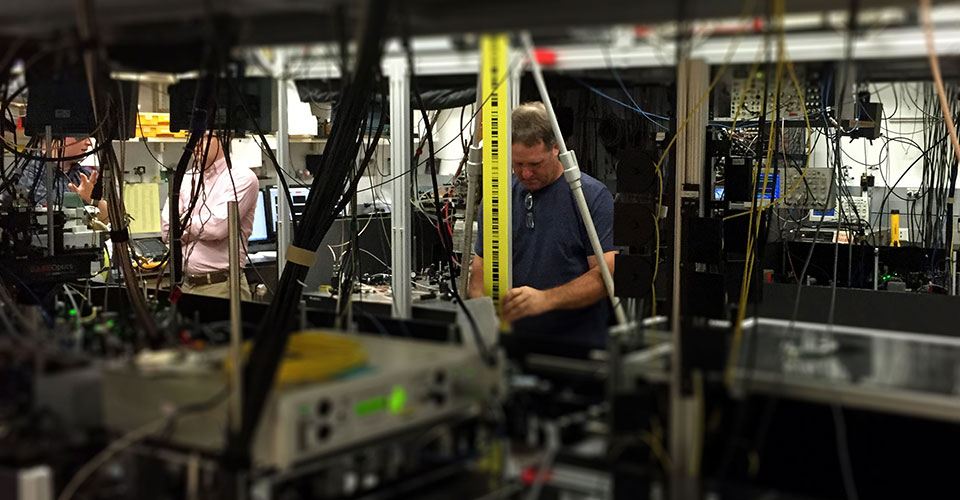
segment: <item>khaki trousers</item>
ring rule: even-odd
[[[229,281],[224,281],[226,282],[211,284],[194,286],[184,283],[181,288],[184,293],[229,299]],[[245,275],[241,272],[240,280],[241,299],[245,301],[252,301],[252,295]]]

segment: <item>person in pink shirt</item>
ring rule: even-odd
[[[181,287],[183,292],[225,298],[229,296],[228,270],[229,266],[228,216],[227,207],[229,201],[237,200],[240,225],[240,265],[245,266],[248,238],[252,232],[259,187],[259,181],[251,169],[241,166],[228,167],[223,146],[217,137],[208,135],[198,142],[194,155],[193,169],[185,175],[179,194],[179,209],[183,227],[183,263],[184,275]],[[169,199],[162,210],[162,222],[163,240],[167,242],[169,230]],[[245,276],[241,272],[241,295],[244,300],[251,300],[251,292]],[[192,211],[188,215],[194,195],[197,199]],[[207,149],[205,166],[200,166]]]

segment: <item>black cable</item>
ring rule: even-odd
[[[482,112],[483,108],[492,96],[494,92],[500,88],[506,81],[509,75],[513,72],[514,66],[520,64],[521,61],[518,59],[505,74],[497,84],[495,89],[483,99],[483,100],[472,115],[470,120],[468,120],[465,126],[461,127],[460,133],[462,134],[465,130],[478,115]],[[461,138],[456,136],[436,150],[435,153],[439,153]],[[429,160],[425,160],[416,165],[417,167],[424,165]]]
[[[417,82],[412,48],[409,34],[406,30],[407,26],[402,24],[402,34],[401,41],[405,51],[407,60],[407,68],[411,86],[418,108],[425,123],[429,151],[428,164],[430,171],[436,213],[441,246],[445,253],[451,292],[454,300],[464,313],[470,325],[480,356],[491,366],[495,365],[497,359],[487,348],[475,319],[460,295],[456,282],[455,259],[453,251],[452,236],[449,232],[440,228],[444,220],[439,196],[433,135],[427,114]]]
[[[365,5],[360,27],[356,31],[360,37],[351,85],[345,91],[338,107],[338,118],[335,122],[321,160],[320,175],[314,178],[302,219],[303,224],[295,234],[293,246],[314,253],[338,213],[333,211],[339,200],[355,195],[347,187],[346,176],[355,163],[363,134],[359,127],[368,98],[373,88],[382,53],[385,22],[390,9],[386,0],[369,0]],[[309,267],[291,261],[286,263],[276,293],[257,330],[251,355],[244,370],[243,418],[240,432],[228,434],[226,451],[229,468],[235,470],[248,466],[251,441],[258,426],[266,399],[272,388],[277,368],[292,328],[302,289],[300,284]]]
[[[908,145],[914,146],[919,151],[923,154],[924,150],[917,142],[907,138],[899,137],[893,138],[886,138],[886,140],[881,148],[878,165],[882,163],[886,158],[882,157],[885,150],[887,153],[887,157],[889,157],[889,143],[894,142],[902,142]],[[883,174],[883,168],[879,167],[881,179],[887,187],[889,185]],[[895,193],[890,193],[895,197],[905,202],[909,200]]]
[[[283,174],[287,176],[288,180],[292,181],[297,187],[304,188],[309,188],[310,186],[304,182],[299,178],[297,174],[290,172],[281,165],[280,170]],[[267,151],[269,148],[262,145],[256,136],[251,136],[251,139],[255,145],[257,145],[263,154],[268,154]]]
[[[945,211],[949,220],[946,231],[944,246],[947,257],[947,270],[950,274],[953,272],[950,266],[949,262],[953,260],[953,237],[956,230],[953,219],[954,209],[954,199],[956,191],[958,172],[958,162],[955,157],[951,162],[950,172],[949,176],[950,180],[950,184],[947,201],[948,201]],[[956,103],[956,100],[951,101]]]
[[[844,488],[847,498],[851,500],[857,500],[858,496],[849,452],[846,432],[846,428],[842,408],[837,404],[831,405],[836,437],[836,448],[840,465]]]
[[[5,150],[0,147],[0,198],[7,185],[13,185],[8,177],[5,166],[6,161],[5,156]],[[0,101],[5,103],[8,87],[9,76],[5,68],[0,74],[2,93],[0,93]],[[11,110],[7,107],[6,114],[10,117],[10,121],[13,125],[12,127],[13,141],[15,145],[17,142],[17,136],[15,120]],[[19,162],[19,158],[14,157],[14,169]],[[2,138],[2,124],[0,124],[0,138]],[[0,115],[0,120],[3,120],[2,115]]]
[[[905,169],[896,182],[891,186],[889,188],[886,195],[882,199],[877,218],[877,223],[878,231],[874,234],[879,234],[882,227],[883,208],[890,196],[890,195],[899,183],[905,176],[920,160],[925,158],[930,151],[944,141],[948,136],[944,135],[935,143],[929,147]],[[876,238],[874,241],[874,246],[878,245]]]
[[[8,191],[11,197],[15,195],[16,191],[16,187],[19,183],[23,175],[23,169],[30,165],[29,161],[18,158],[15,158],[11,165],[11,173],[10,177],[5,177],[5,179],[0,187],[0,192]],[[39,144],[39,138],[33,138],[27,143],[27,147],[33,147]],[[4,150],[0,147],[0,156]]]
[[[154,154],[148,144],[147,137],[143,136],[143,132],[142,125],[140,118],[140,114],[138,111],[137,116],[137,125],[140,129],[141,133],[141,137],[139,138],[139,142],[141,142],[148,153],[155,161],[158,165],[162,167],[164,171],[172,170],[160,161]]]
[[[105,82],[109,80],[108,74],[104,71],[97,45],[92,2],[81,2],[81,9],[85,9],[87,24],[81,27],[81,31],[86,31],[90,39],[81,41],[85,46],[84,51],[86,56],[85,67],[94,116],[100,116],[100,123],[94,131],[101,168],[105,172],[110,174],[110,183],[104,183],[109,212],[113,220],[112,240],[114,247],[114,259],[118,261],[123,271],[123,282],[134,317],[139,327],[139,332],[151,346],[156,347],[160,341],[153,319],[139,286],[131,277],[138,275],[133,270],[126,233],[126,213],[122,197],[123,169],[120,165],[112,145],[113,138],[122,136],[120,132],[128,129],[122,115],[117,123],[111,123],[106,127],[102,126],[112,118],[112,111],[127,109],[123,104],[123,94],[119,93],[120,103],[115,102],[111,93],[104,90]],[[141,338],[138,334],[135,343],[140,344]],[[118,122],[121,128],[116,127]]]
[[[352,213],[351,234],[351,244],[349,250],[349,266],[340,266],[338,276],[340,300],[338,300],[338,308],[342,302],[343,309],[338,310],[338,318],[346,313],[346,307],[349,307],[355,275],[360,272],[357,262],[359,258],[358,249],[358,228],[356,224],[356,212]],[[383,131],[386,120],[385,116],[381,114],[375,134],[368,142],[363,159],[354,172],[348,191],[354,193],[350,198],[344,197],[335,209],[335,213],[341,213],[349,202],[355,199],[359,182],[376,149],[379,145],[379,140]],[[361,121],[361,142],[367,126],[367,121]],[[372,120],[375,105],[371,103],[369,107],[370,120]],[[341,277],[345,268],[347,269],[347,281],[343,282]],[[386,88],[381,88],[383,100],[386,100]]]
[[[367,188],[361,189],[357,191],[358,194],[364,192],[369,191],[382,186],[390,183],[402,177],[410,174],[414,172],[416,168],[412,167],[411,168],[395,176],[389,178],[377,184],[373,184]]]
[[[846,83],[847,71],[852,65],[853,39],[858,30],[857,21],[860,5],[858,0],[850,0],[848,18],[848,29],[846,33],[844,69],[840,87],[840,96],[837,107],[837,121],[842,117],[843,95]],[[837,449],[841,464],[841,469],[844,476],[847,496],[852,500],[857,500],[856,491],[852,486],[852,480],[847,482],[849,468],[844,466],[849,463],[848,446],[844,435],[844,440],[837,439]],[[831,297],[828,315],[828,327],[833,324],[836,300],[837,278],[837,268],[839,252],[839,236],[834,241],[834,256]],[[839,153],[841,149],[840,138],[842,127],[838,126],[835,141],[835,147],[838,153],[835,157],[835,167],[838,184],[844,184],[842,168],[842,161]],[[838,213],[843,214],[843,204],[838,209]],[[794,317],[796,317],[797,307],[795,303]],[[843,462],[846,457],[848,462]]]
[[[293,199],[279,163],[271,148],[269,148],[264,133],[257,120],[250,110],[243,95],[239,90],[234,82],[233,78],[227,77],[226,80],[232,91],[236,96],[249,120],[253,125],[257,134],[265,147],[265,151],[274,166],[284,194],[287,199],[287,203],[291,210],[290,212],[294,234],[296,234],[300,226],[300,220],[293,210]]]
[[[204,70],[194,92],[190,129],[188,139],[177,165],[174,175],[172,190],[174,194],[170,199],[170,223],[173,237],[170,243],[173,255],[173,281],[178,284],[181,280],[184,263],[181,239],[184,231],[185,221],[191,221],[191,217],[201,191],[205,192],[205,184],[202,180],[211,138],[207,136],[207,141],[200,158],[196,158],[195,152],[198,144],[216,121],[214,110],[216,105],[214,96],[219,72],[225,58],[226,48],[222,46],[218,37],[211,37],[211,42],[203,56],[201,66]],[[183,180],[191,163],[200,179],[191,195],[189,208],[185,211],[179,209],[179,199]],[[210,28],[216,30],[215,25]]]
[[[366,148],[364,156],[357,173],[354,177],[347,191],[353,193],[354,197],[358,193],[357,188],[361,179],[379,144],[379,140],[384,129],[386,118],[381,115],[372,143]],[[338,205],[334,208],[336,214],[341,213],[352,198],[344,197]],[[386,93],[386,89],[382,88],[382,94],[385,99]],[[361,132],[361,140],[363,135]]]

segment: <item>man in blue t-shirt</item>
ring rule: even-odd
[[[64,158],[64,160],[55,160],[60,168],[55,170],[54,181],[54,200],[57,205],[62,204],[63,194],[68,191],[76,192],[85,203],[96,206],[100,209],[99,218],[107,221],[107,202],[102,199],[102,186],[97,187],[98,170],[94,167],[80,165],[80,158],[90,149],[92,142],[89,137],[67,137],[52,153],[53,158]],[[32,205],[41,205],[46,203],[46,187],[45,180],[47,161],[31,160],[26,161],[21,171],[21,175],[17,183],[17,187],[26,201]],[[5,192],[0,195],[6,199],[9,193]]]
[[[611,308],[597,263],[572,191],[563,176],[563,168],[558,158],[559,148],[543,104],[535,102],[521,105],[512,113],[512,165],[514,176],[511,201],[512,219],[513,287],[503,298],[501,315],[513,324],[514,333],[551,334],[591,343],[602,343],[610,318]],[[594,178],[582,173],[583,191],[598,233],[608,267],[614,272],[613,222],[613,198],[608,189]],[[483,296],[483,227],[478,230],[470,282],[470,297]]]

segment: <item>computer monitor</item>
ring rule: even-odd
[[[208,126],[218,130],[228,128],[236,133],[242,134],[249,131],[261,130],[268,133],[276,130],[277,114],[273,99],[276,94],[275,82],[270,77],[246,77],[236,79],[233,85],[219,84],[213,99],[216,106],[213,120],[208,121]],[[185,78],[169,86],[168,90],[170,109],[170,132],[189,130],[192,120],[199,79]]]
[[[293,203],[291,210],[295,216],[300,217],[303,213],[306,207],[307,200],[310,191],[310,187],[290,187],[290,193]],[[271,202],[270,206],[272,210],[272,229],[276,232],[278,216],[278,197],[282,195],[278,188],[274,187],[269,189],[269,197]]]
[[[252,232],[248,238],[248,242],[262,242],[269,239],[266,211],[266,193],[261,190],[258,194],[257,204],[255,210],[255,214]]]
[[[91,101],[86,71],[82,64],[54,64],[53,59],[47,58],[30,66],[26,74],[26,81],[29,92],[26,113],[22,122],[26,136],[41,137],[45,134],[46,126],[50,126],[53,138],[76,137],[86,137],[100,130],[111,140],[133,138],[137,119],[137,108],[139,85],[135,82],[110,80],[104,89],[113,104],[115,112],[101,125],[95,118]]]
[[[764,191],[764,174],[760,173],[757,177],[757,199],[771,199],[775,200],[780,198],[780,175],[767,174],[768,178],[766,182],[766,188]]]
[[[811,218],[818,218],[823,217],[825,221],[828,220],[836,220],[836,208],[824,211],[815,209],[811,209]]]
[[[870,201],[868,196],[858,196],[858,197],[848,196],[841,199],[839,203],[842,208],[842,212],[843,219],[854,223],[858,218],[864,221],[868,220],[870,216]],[[828,210],[811,209],[807,224],[817,224],[821,222],[830,223],[835,223],[840,221],[841,217],[841,211],[835,207]]]

